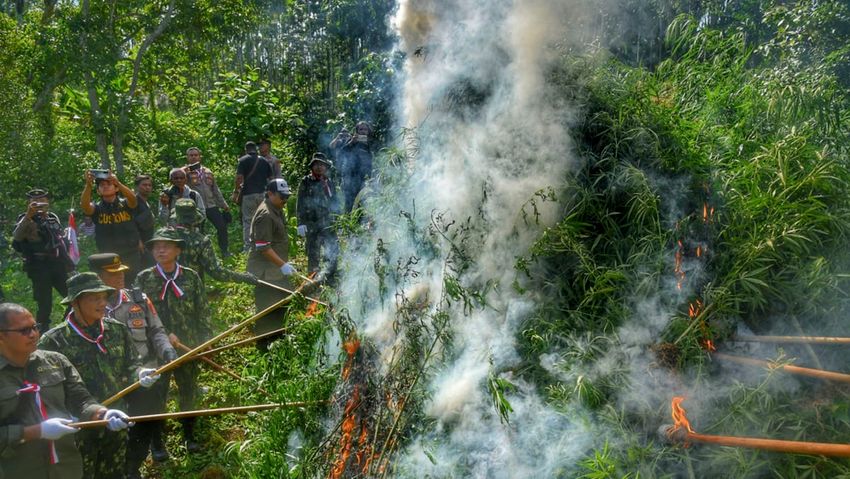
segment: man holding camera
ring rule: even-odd
[[[134,211],[137,206],[137,200],[134,191],[122,184],[114,174],[107,170],[87,170],[85,174],[85,186],[81,196],[81,210],[87,215],[92,216],[95,227],[95,242],[99,253],[117,253],[130,269],[126,273],[127,281],[131,282],[141,268],[141,254],[144,248],[134,216]],[[92,203],[92,187],[94,183],[101,201]]]
[[[56,289],[63,297],[67,294],[66,282],[69,272],[73,270],[74,265],[69,256],[64,238],[62,225],[57,215],[49,211],[49,193],[42,189],[33,189],[27,193],[28,205],[26,213],[20,215],[13,233],[13,248],[23,255],[24,270],[32,281],[33,297],[38,307],[36,319],[41,331],[48,331],[50,324],[50,317],[52,310],[52,290]]]
[[[200,149],[196,147],[191,147],[186,152],[187,165],[184,169],[188,175],[190,186],[200,194],[206,207],[205,216],[215,228],[217,236],[217,241],[223,258],[227,258],[229,254],[228,247],[228,236],[227,225],[232,219],[229,207],[223,196],[211,170],[202,165],[202,157]]]

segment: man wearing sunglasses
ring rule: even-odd
[[[83,477],[82,460],[72,435],[79,429],[69,426],[72,416],[87,420],[108,419],[110,430],[126,429],[127,425],[121,418],[124,413],[107,409],[95,401],[85,387],[77,371],[67,358],[60,353],[35,349],[40,336],[34,317],[27,309],[15,303],[1,303],[0,308],[0,425],[0,471],[8,478],[40,479],[44,478],[77,479]]]

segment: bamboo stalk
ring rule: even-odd
[[[284,327],[244,339],[212,349],[198,353],[196,357],[205,357],[210,356],[222,351],[238,347],[247,344],[249,344],[266,337],[272,336],[286,332],[287,328]]]
[[[235,372],[221,365],[206,357],[196,355],[196,357],[209,365],[209,366],[218,371],[226,374],[232,378],[242,382],[249,383],[246,379]],[[187,352],[191,351],[191,348],[178,341],[176,344],[177,348]],[[263,388],[257,385],[257,390],[261,392],[267,396],[271,396],[271,394]]]
[[[268,287],[292,294],[294,293],[294,291],[278,285],[262,280],[258,280],[258,283]],[[304,296],[309,301],[320,304],[328,308],[328,303],[324,302],[312,297]]]
[[[733,436],[711,435],[689,432],[684,429],[671,426],[667,431],[667,436],[672,440],[680,442],[692,442],[732,447],[738,447],[787,453],[839,457],[850,457],[850,444],[825,443],[746,437]]]
[[[172,370],[186,362],[193,359],[196,354],[218,341],[252,324],[261,318],[281,307],[287,304],[308,285],[303,282],[293,293],[241,322],[236,324],[225,331],[206,341],[201,344],[177,359],[158,368],[153,374],[160,374]],[[141,384],[137,381],[132,384],[101,403],[102,405],[107,406],[139,388]]]
[[[276,403],[248,406],[233,407],[175,412],[171,413],[163,413],[130,417],[127,422],[142,422],[191,417],[210,416],[214,415],[258,411],[280,408],[302,407],[325,404],[328,401],[303,401],[301,402]],[[96,420],[92,421],[84,421],[68,424],[69,427],[86,428],[103,427],[108,425],[108,420]]]
[[[737,335],[733,337],[733,341],[748,342],[754,342],[804,344],[825,344],[850,345],[850,337],[805,336],[782,336],[760,335]]]
[[[838,373],[836,372],[777,363],[774,362],[714,352],[711,357],[736,363],[767,368],[777,368],[788,373],[832,381],[850,383],[850,374]]]

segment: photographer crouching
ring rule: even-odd
[[[32,294],[37,306],[36,320],[41,332],[49,329],[53,302],[52,293],[54,288],[63,297],[67,295],[66,281],[69,273],[75,268],[68,254],[67,245],[64,239],[64,230],[57,215],[49,211],[50,202],[48,190],[40,189],[33,189],[26,194],[28,201],[27,211],[19,216],[13,234],[13,248],[23,256],[24,270],[32,282]]]

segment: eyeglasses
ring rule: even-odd
[[[17,329],[4,329],[0,330],[0,332],[14,332],[22,335],[23,336],[28,336],[36,332],[40,332],[40,328],[38,324],[26,327]]]

